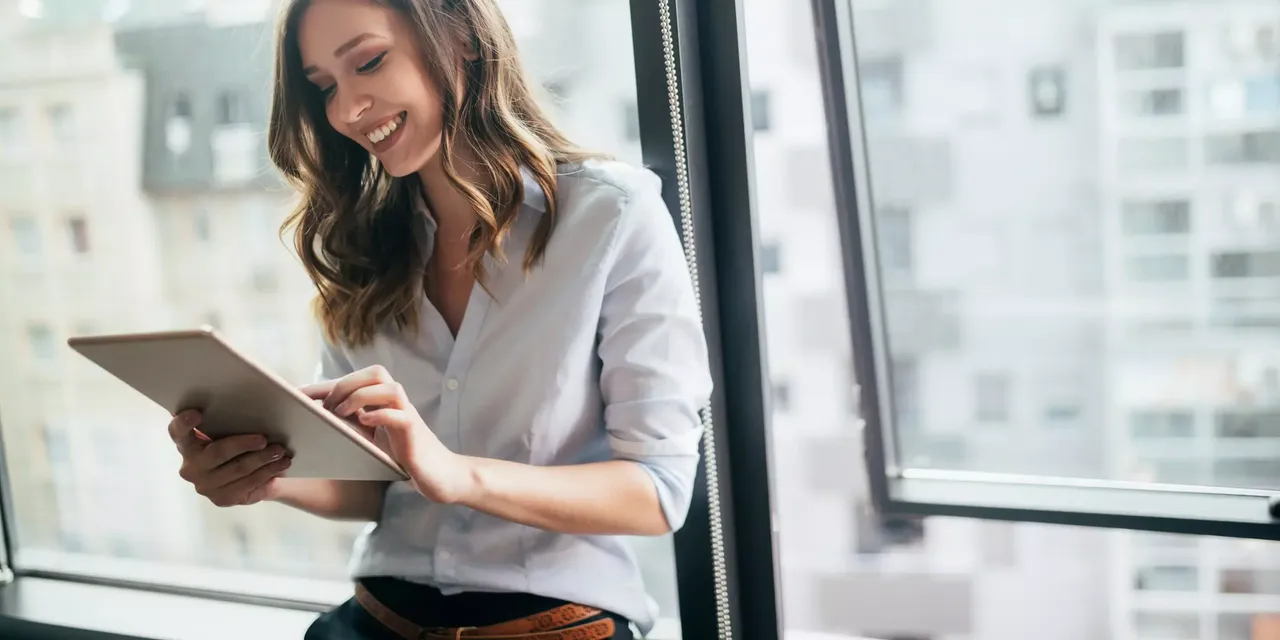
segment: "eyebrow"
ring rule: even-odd
[[[365,40],[369,38],[376,37],[375,34],[366,32],[357,35],[338,47],[334,52],[334,57],[340,57]],[[310,75],[319,71],[318,67],[313,65],[303,68],[304,75]]]

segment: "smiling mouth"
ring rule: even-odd
[[[385,141],[389,140],[392,136],[403,124],[407,117],[407,112],[401,112],[395,119],[368,133],[366,137],[372,144],[376,146]]]

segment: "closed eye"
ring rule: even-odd
[[[368,62],[357,68],[357,72],[362,73],[368,73],[377,69],[384,59],[387,53],[384,51],[376,56]]]

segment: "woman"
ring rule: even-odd
[[[707,354],[693,290],[677,235],[653,174],[577,151],[538,108],[520,67],[513,39],[494,0],[295,0],[284,7],[279,32],[269,143],[273,161],[303,196],[293,219],[296,247],[319,292],[314,308],[326,336],[319,381],[305,391],[339,416],[356,420],[412,477],[408,482],[383,483],[280,478],[290,463],[286,452],[255,435],[205,440],[195,411],[177,415],[169,428],[184,458],[181,475],[218,506],[274,500],[323,517],[372,521],[355,550],[356,597],[317,619],[307,638],[632,638],[629,622],[645,632],[654,624],[635,559],[619,535],[660,535],[681,527],[689,505],[701,432],[698,411],[710,394]]]

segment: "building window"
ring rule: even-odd
[[[771,127],[771,94],[766,90],[754,90],[751,96],[751,105],[753,130],[757,132],[767,132]]]
[[[1184,66],[1184,34],[1180,32],[1161,32],[1145,34],[1130,34],[1118,36],[1115,41],[1116,65],[1119,70],[1143,70],[1180,68]]]
[[[1270,114],[1280,111],[1280,75],[1261,78],[1252,78],[1245,81],[1244,88],[1244,95],[1245,111],[1254,114]]]
[[[1131,435],[1137,439],[1160,438],[1191,438],[1194,434],[1194,415],[1189,411],[1135,411],[1130,413],[1128,421]]]
[[[246,100],[244,93],[236,90],[226,90],[219,93],[217,100],[217,124],[222,126],[248,123]]]
[[[1045,67],[1031,70],[1028,77],[1028,92],[1030,100],[1032,114],[1038,117],[1048,117],[1059,116],[1064,113],[1066,104],[1066,71],[1060,67]]]
[[[1126,91],[1121,96],[1120,103],[1125,114],[1139,117],[1180,115],[1185,111],[1183,90],[1178,88],[1157,89]]]
[[[1189,141],[1185,138],[1178,137],[1174,138],[1132,138],[1120,140],[1118,147],[1118,165],[1121,171],[1127,173],[1151,173],[1177,171],[1185,169],[1189,165],[1190,151]]]
[[[902,111],[905,103],[904,86],[904,66],[901,56],[891,56],[858,61],[860,98],[864,116],[870,120],[894,115]]]
[[[776,274],[781,272],[781,249],[780,244],[776,241],[766,241],[761,248],[761,270],[763,274]]]
[[[176,156],[184,154],[190,147],[192,143],[192,119],[193,115],[191,101],[185,93],[179,93],[175,97],[170,107],[170,113],[165,124],[165,144],[170,153]]]
[[[1220,412],[1215,417],[1215,430],[1218,438],[1271,438],[1280,439],[1280,412],[1272,411],[1270,412]]]
[[[1219,579],[1219,592],[1229,594],[1262,594],[1274,596],[1280,596],[1280,569],[1225,569],[1220,572]]]
[[[772,385],[772,396],[773,408],[775,412],[785,412],[790,411],[791,405],[791,396],[789,383],[785,381],[775,381]]]
[[[10,225],[14,240],[15,248],[20,255],[27,257],[38,256],[41,252],[41,246],[38,224],[34,217],[21,216],[12,219]]]
[[[25,134],[20,122],[20,111],[15,107],[0,108],[0,153],[5,155],[16,154],[23,151],[25,146]]]
[[[29,350],[33,358],[40,360],[51,360],[55,358],[56,354],[54,343],[53,331],[46,325],[38,324],[28,326],[27,334]]]
[[[886,277],[909,279],[913,272],[914,256],[913,250],[912,217],[908,209],[894,207],[876,208],[877,222],[876,228],[881,266]]]
[[[1129,257],[1126,261],[1126,274],[1129,281],[1137,283],[1178,282],[1189,280],[1189,257],[1184,254],[1169,254],[1167,255],[1149,255]]]
[[[1280,163],[1280,130],[1208,136],[1205,140],[1205,153],[1206,163],[1215,164]]]
[[[73,111],[71,105],[64,103],[51,105],[48,110],[50,129],[55,147],[63,151],[68,151],[74,147],[77,137]]]
[[[1220,252],[1212,255],[1212,277],[1225,279],[1236,278],[1261,278],[1280,277],[1280,251],[1271,251],[1267,252]]]
[[[1197,591],[1199,575],[1197,566],[1151,566],[1138,568],[1134,575],[1134,586],[1135,590],[1156,591]]]
[[[1122,227],[1125,233],[1131,235],[1156,235],[1185,234],[1190,232],[1190,202],[1186,200],[1159,200],[1157,201],[1131,201],[1124,204],[1122,213],[1123,219]]]
[[[90,248],[90,244],[86,218],[80,216],[73,216],[68,221],[68,229],[71,241],[72,250],[77,254],[84,254],[89,252]]]
[[[1000,373],[983,373],[977,375],[975,379],[975,419],[981,423],[1003,423],[1009,421],[1010,409],[1011,381],[1008,374]]]
[[[623,111],[622,116],[623,120],[624,136],[628,142],[640,141],[640,127],[638,111],[638,105],[634,102],[629,102],[623,106]]]

